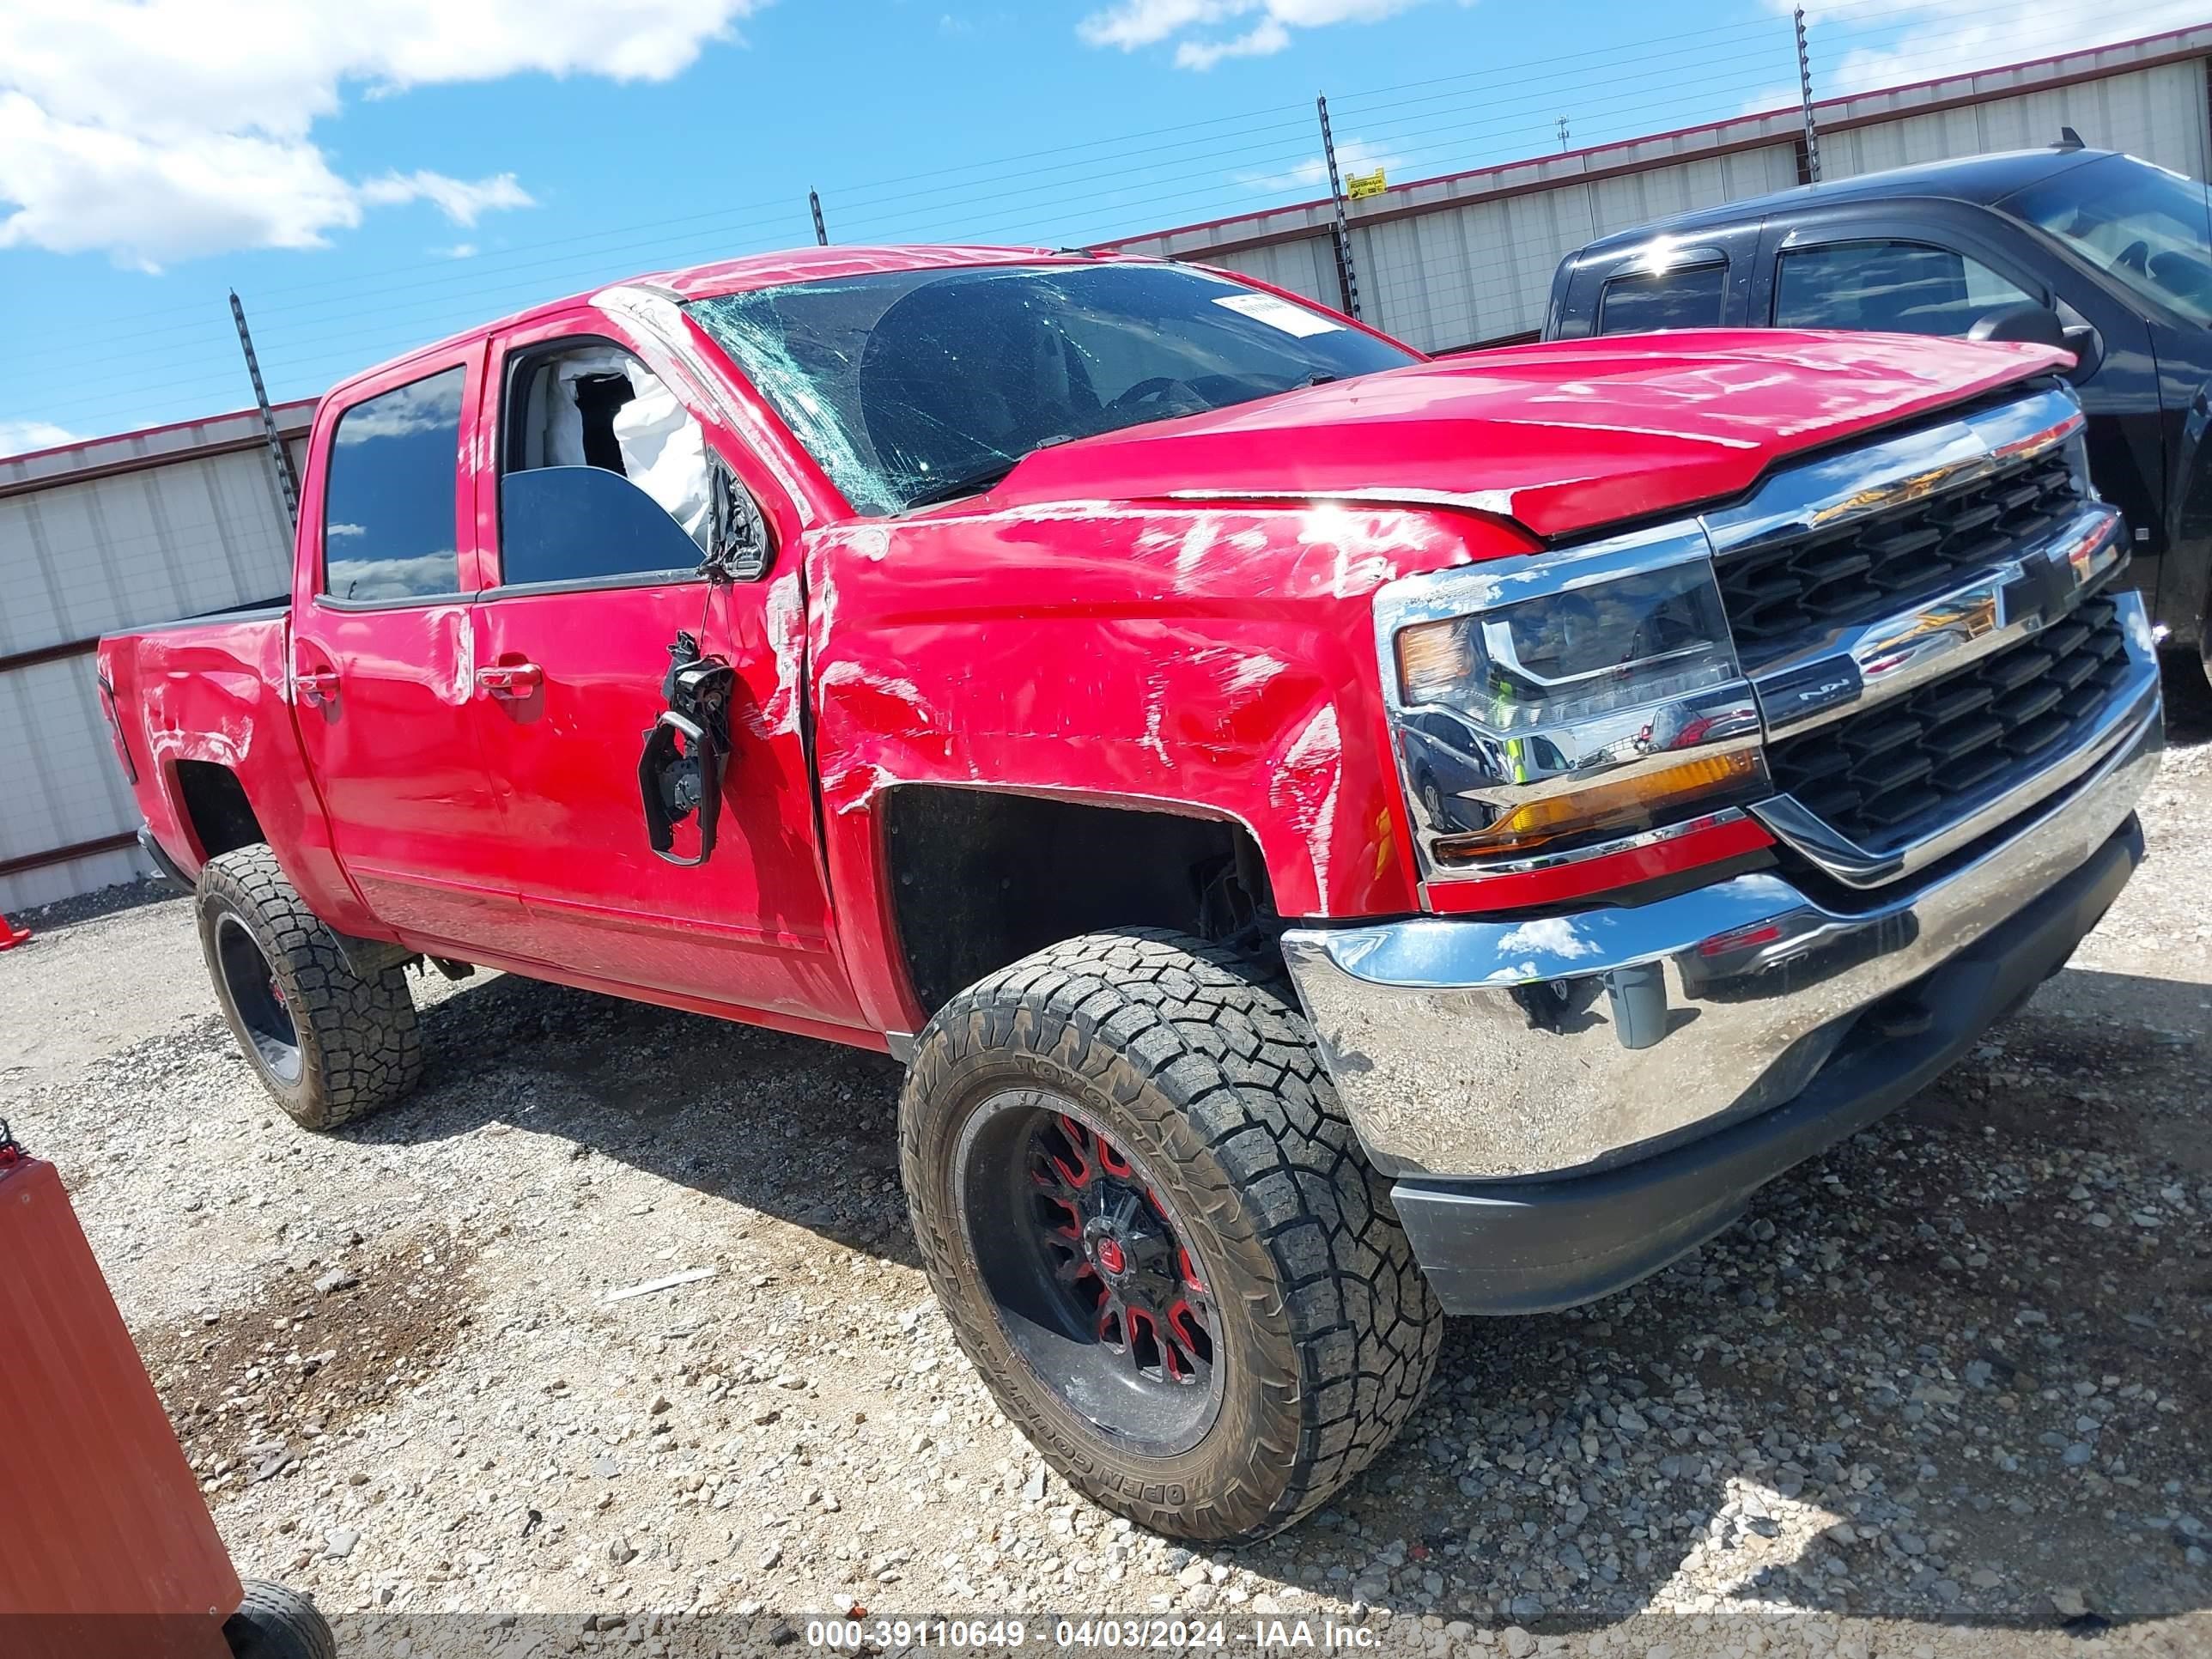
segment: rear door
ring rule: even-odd
[[[1759,224],[1755,220],[1743,225],[1707,229],[1680,236],[1658,236],[1647,242],[1597,255],[1577,255],[1559,274],[1545,337],[1567,339],[1671,329],[1744,326],[1747,320]]]
[[[469,716],[474,691],[469,593],[477,584],[469,445],[481,391],[482,341],[411,362],[342,393],[318,414],[314,454],[301,509],[312,544],[295,575],[291,675],[295,718],[340,860],[376,917],[413,942],[465,954],[495,939],[521,915],[520,899],[502,866],[502,825]]]
[[[830,940],[830,915],[802,732],[804,611],[795,550],[759,580],[711,586],[700,576],[709,467],[735,441],[708,431],[611,318],[589,311],[531,325],[495,341],[496,477],[487,469],[478,498],[495,584],[480,595],[475,725],[491,785],[502,800],[526,918],[517,936],[530,956],[580,975],[805,1022],[857,1025],[858,1009]],[[665,706],[661,685],[679,629],[733,665],[737,678],[718,846],[707,864],[687,868],[665,861],[649,847],[638,778],[643,739]],[[680,828],[678,853],[696,850],[696,822]]]

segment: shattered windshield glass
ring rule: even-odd
[[[685,309],[775,407],[860,514],[879,516],[986,488],[1037,447],[1409,363],[1413,355],[1306,307],[1187,267],[1107,264],[1080,266],[994,266],[887,272],[779,286],[693,301]]]

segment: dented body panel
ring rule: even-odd
[[[345,383],[326,396],[312,437],[290,615],[118,635],[100,652],[152,834],[188,873],[211,853],[179,787],[178,759],[228,768],[284,867],[315,912],[347,934],[875,1048],[926,1021],[898,935],[886,821],[892,791],[919,787],[997,792],[1215,820],[1249,835],[1277,916],[1329,921],[1402,915],[1426,909],[1382,699],[1371,599],[1387,582],[1485,560],[1539,557],[1559,539],[1741,495],[1781,460],[1918,417],[2049,367],[2053,353],[1943,342],[1718,331],[1517,349],[1371,374],[1039,449],[976,496],[888,517],[859,516],[766,400],[681,309],[683,301],[778,283],[937,266],[1096,263],[1024,250],[822,249],[646,277],[473,331]],[[501,408],[510,355],[573,337],[612,342],[673,390],[757,514],[772,554],[758,579],[720,586],[680,574],[571,592],[512,586],[500,568]],[[454,366],[466,368],[453,524],[461,592],[424,603],[344,607],[322,594],[324,500],[336,422],[362,399]],[[666,646],[680,627],[730,664],[736,678],[720,850],[696,870],[655,860],[637,816],[638,740],[658,711]],[[527,696],[486,677],[533,670]]]
[[[905,783],[1008,789],[1097,804],[1137,803],[1233,822],[1249,831],[1264,855],[1277,907],[1286,915],[1376,915],[1419,908],[1376,685],[1372,643],[1342,625],[1383,580],[1528,545],[1499,527],[1461,516],[1332,507],[1150,507],[1072,502],[1033,508],[946,513],[898,525],[825,529],[807,545],[821,781],[834,885],[848,907],[889,917],[889,896],[877,893],[884,792]],[[878,1018],[902,1030],[920,1013],[892,977],[860,974]],[[857,964],[893,961],[872,939],[855,939],[848,957]]]
[[[1703,330],[1513,347],[1437,361],[1047,450],[1025,463],[1000,496],[1009,506],[1096,495],[1126,499],[1314,499],[1455,506],[1509,520],[1549,540],[1741,495],[1782,460],[1940,410],[2065,361],[2046,348],[1881,336]]]
[[[122,742],[131,752],[136,796],[155,841],[180,868],[195,873],[208,855],[179,793],[178,763],[197,762],[221,767],[236,777],[290,879],[321,916],[344,932],[372,937],[379,925],[338,862],[328,817],[304,763],[289,697],[289,621],[279,615],[206,622],[107,637],[98,648],[99,672],[112,690]]]

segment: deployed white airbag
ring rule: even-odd
[[[634,383],[644,374],[626,354],[611,349],[574,353],[558,360],[545,416],[544,458],[533,464],[551,466],[579,466],[587,465],[582,416],[576,386],[580,380],[605,376],[623,376]]]
[[[709,535],[708,468],[702,431],[686,409],[643,365],[623,351],[610,349],[575,351],[547,366],[532,389],[526,425],[541,438],[537,446],[526,445],[525,465],[560,467],[588,465],[580,384],[591,380],[618,377],[630,386],[633,395],[615,411],[609,422],[624,476],[678,522],[703,549]]]
[[[679,401],[658,380],[633,368],[630,378],[636,394],[615,414],[611,425],[627,477],[657,503],[704,549],[709,532],[708,471],[702,428]]]

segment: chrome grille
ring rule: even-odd
[[[2084,500],[2066,452],[2062,448],[1928,499],[1853,520],[1846,526],[1724,557],[1717,568],[1723,597],[1739,651],[1747,664],[1772,656],[1784,647],[1832,629],[1888,616],[1946,591],[1971,572],[1988,568],[2053,532]]]
[[[2126,635],[2112,598],[2090,598],[2066,617],[2030,638],[1908,694],[1772,745],[1767,756],[1775,784],[1831,828],[1869,854],[1887,854],[1966,811],[2081,736],[2106,708],[2130,675]]]

